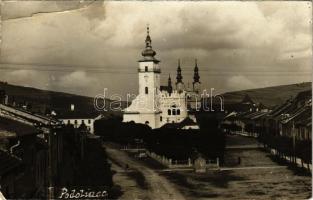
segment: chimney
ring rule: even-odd
[[[75,105],[73,104],[70,105],[70,110],[73,111],[74,111],[75,107]]]

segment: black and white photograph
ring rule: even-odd
[[[276,200],[310,199],[312,195],[312,48],[312,1],[142,1],[86,0],[1,0],[0,5],[0,199],[74,199],[137,200]]]

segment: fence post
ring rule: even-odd
[[[219,169],[219,158],[218,156],[216,160],[217,162],[217,166]]]
[[[188,158],[188,166],[191,166],[191,160],[192,159]]]

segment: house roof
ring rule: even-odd
[[[0,137],[13,136],[18,136],[16,137],[28,135],[37,134],[41,133],[41,131],[33,126],[25,124],[15,120],[6,118],[1,116],[0,119]]]
[[[272,111],[270,113],[268,116],[279,120],[283,117],[280,116],[283,114],[288,114],[292,116],[293,115],[299,111],[299,109],[297,105],[297,103],[301,101],[301,100],[312,99],[312,95],[311,90],[306,90],[308,91],[299,92],[295,98],[287,100],[285,103],[277,107]],[[303,107],[305,106],[304,104]]]
[[[56,117],[59,119],[94,119],[98,117],[99,115],[100,117],[100,113],[95,111],[88,112],[78,111],[66,111],[58,113]]]
[[[312,124],[312,117],[311,112],[309,116],[305,116],[303,115],[296,120],[295,125],[298,126],[311,126]]]
[[[287,118],[281,121],[281,123],[285,124],[291,121],[291,120],[295,120],[296,123],[299,119],[300,121],[308,119],[310,117],[311,117],[312,112],[311,109],[313,109],[309,106],[304,106],[306,107],[302,107],[298,109]]]
[[[244,104],[254,104],[254,102],[248,94],[246,94],[242,100],[241,103]]]
[[[30,111],[15,107],[10,106],[8,105],[0,104],[0,109],[5,111],[6,113],[10,113],[11,116],[15,116],[16,117],[21,118],[29,122],[34,123],[48,125],[53,124],[57,124],[58,122],[57,120],[51,117],[46,116],[30,112]]]
[[[296,99],[301,99],[301,100],[305,99],[312,98],[312,90],[307,90],[305,91],[299,92],[296,97]]]
[[[248,113],[248,114],[243,116],[243,118],[250,119],[254,120],[259,118],[269,113],[266,112],[256,111],[257,112]]]
[[[287,100],[285,103],[279,106],[270,112],[268,116],[274,118],[278,118],[276,117],[280,118],[281,114],[288,112],[289,109],[290,111],[292,103],[290,100]]]
[[[188,117],[185,118],[185,119],[178,123],[168,123],[164,124],[161,128],[167,128],[176,129],[180,129],[186,126],[194,126],[198,125],[198,124]]]

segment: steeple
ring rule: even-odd
[[[195,59],[195,66],[194,71],[194,75],[193,79],[194,77],[194,82],[192,83],[196,83],[199,82],[200,84],[200,77],[198,71],[199,71],[197,63],[197,59]]]
[[[158,61],[153,57],[157,54],[156,53],[152,48],[152,41],[150,36],[150,32],[149,25],[147,25],[147,35],[145,41],[146,46],[144,50],[142,52],[142,56],[144,56],[144,59],[147,60],[153,60]]]
[[[172,84],[170,75],[169,73],[168,84],[168,92],[171,93],[172,93],[173,87],[172,89]]]
[[[147,34],[145,42],[146,44],[146,48],[151,47],[152,47],[151,44],[152,41],[151,40],[149,33],[150,33],[149,29],[149,25],[147,25]]]
[[[180,59],[178,59],[178,64],[177,73],[177,77],[176,78],[177,80],[176,85],[178,83],[182,83],[182,80],[183,78],[181,74]]]

